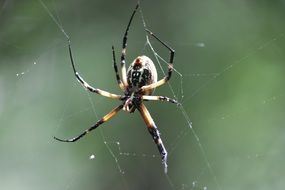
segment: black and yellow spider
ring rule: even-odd
[[[178,105],[177,101],[164,96],[153,96],[151,95],[154,89],[166,83],[170,78],[173,70],[174,50],[147,29],[148,34],[152,36],[170,51],[170,59],[168,65],[168,74],[162,79],[157,82],[157,71],[151,59],[144,55],[137,57],[132,63],[126,71],[125,59],[128,33],[132,20],[139,6],[138,2],[132,14],[126,29],[123,39],[121,58],[121,72],[122,80],[121,80],[116,63],[114,47],[112,45],[113,63],[118,84],[124,93],[124,95],[118,95],[90,86],[78,73],[75,68],[70,42],[69,43],[69,53],[72,66],[75,75],[77,79],[83,86],[87,90],[109,98],[120,100],[122,102],[119,106],[115,108],[102,118],[95,124],[76,137],[68,139],[61,139],[54,137],[56,140],[64,142],[74,142],[85,136],[85,135],[113,117],[122,109],[132,114],[137,108],[147,126],[148,130],[157,146],[165,168],[165,173],[167,170],[167,152],[160,137],[160,134],[149,112],[143,102],[145,100],[155,100],[171,102]]]

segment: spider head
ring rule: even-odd
[[[143,60],[141,56],[137,57],[134,61],[134,65],[138,66],[142,66],[142,64]]]
[[[129,87],[128,91],[131,92],[131,93],[136,91],[143,86],[151,84],[156,82],[157,80],[157,72],[155,67],[151,59],[144,55],[140,56],[138,56],[132,63],[128,69],[127,74],[127,81],[129,85]],[[151,91],[149,92],[145,93],[147,94],[151,94],[153,92]]]
[[[131,113],[133,113],[141,102],[142,102],[141,96],[137,94],[133,93],[132,94],[132,95],[125,100],[123,109],[128,112]]]

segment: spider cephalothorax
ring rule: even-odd
[[[164,96],[152,96],[154,89],[166,83],[170,79],[173,68],[174,50],[146,28],[146,32],[157,40],[170,51],[170,56],[168,66],[168,72],[166,76],[158,81],[156,68],[151,59],[144,55],[137,57],[131,64],[127,71],[126,68],[125,61],[127,41],[127,36],[133,18],[140,4],[137,4],[132,14],[126,29],[123,39],[123,43],[121,57],[121,78],[118,70],[115,55],[114,47],[112,45],[113,60],[114,70],[115,70],[117,82],[124,94],[122,95],[113,94],[108,92],[91,86],[80,76],[75,67],[70,42],[69,43],[69,53],[72,67],[77,80],[82,84],[85,89],[106,97],[122,101],[122,103],[111,111],[92,126],[76,137],[69,139],[61,139],[54,137],[57,140],[64,142],[74,142],[85,136],[85,135],[113,117],[122,109],[131,113],[133,113],[137,108],[147,126],[148,130],[157,146],[163,163],[165,168],[165,172],[167,172],[167,152],[160,137],[160,134],[148,110],[142,101],[167,101],[178,105],[177,101]]]
[[[144,55],[136,58],[130,66],[127,71],[127,80],[128,86],[127,88],[128,92],[134,92],[138,91],[141,87],[147,85],[157,82],[157,72],[155,67],[151,59]],[[145,95],[149,95],[153,92],[153,88],[148,91],[144,92]]]
[[[143,55],[136,58],[129,67],[127,71],[127,83],[128,85],[125,92],[127,98],[124,105],[124,110],[133,113],[142,101],[142,96],[145,95],[151,95],[154,89],[150,89],[146,91],[141,91],[141,87],[157,82],[157,72],[155,67],[151,59],[144,55]]]

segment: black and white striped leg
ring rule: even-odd
[[[160,134],[149,112],[145,106],[146,105],[142,104],[138,108],[147,126],[148,130],[157,146],[158,149],[162,160],[162,164],[164,165],[164,172],[167,173],[167,151],[160,137]]]
[[[125,87],[120,78],[119,71],[118,73],[118,68],[117,66],[115,53],[114,46],[112,46],[113,63],[114,68],[116,76],[116,79],[118,84],[122,91],[123,90],[124,92],[125,88]]]
[[[147,32],[157,40],[165,47],[170,51],[170,56],[168,66],[168,72],[166,76],[162,79],[156,82],[149,85],[144,86],[141,88],[143,91],[147,91],[158,87],[164,84],[168,81],[170,80],[172,73],[173,69],[173,65],[175,50],[173,49],[168,45],[157,37],[154,33],[147,29],[145,29]]]
[[[142,98],[142,100],[158,101],[164,101],[172,103],[179,105],[182,105],[178,102],[177,101],[177,100],[169,98],[165,96],[153,96],[143,95]]]
[[[122,77],[122,81],[126,88],[127,84],[128,86],[127,79],[126,67],[125,58],[126,54],[127,40],[128,33],[131,23],[136,12],[139,6],[139,2],[138,2],[132,14],[126,29],[123,39],[122,51],[121,56],[121,63]]]
[[[92,126],[84,131],[84,132],[77,136],[69,139],[60,139],[56,137],[53,138],[55,139],[62,142],[74,142],[80,139],[87,134],[98,127],[99,126],[105,122],[109,120],[119,112],[123,107],[123,105],[121,105],[115,108],[110,112],[102,118],[101,119],[97,121],[97,123]]]
[[[81,77],[77,71],[76,71],[74,62],[71,48],[70,41],[69,42],[68,46],[69,48],[69,53],[72,66],[76,79],[82,84],[85,89],[103,96],[108,97],[114,99],[122,99],[122,96],[120,95],[113,94],[106,91],[95,88],[90,85]]]

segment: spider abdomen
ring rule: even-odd
[[[157,82],[157,72],[155,67],[151,59],[146,56],[143,55],[136,58],[132,63],[128,69],[127,74],[127,80],[129,87],[128,87],[130,92],[134,92],[143,86],[151,84]],[[153,91],[153,89],[148,91],[144,94],[150,95]]]

